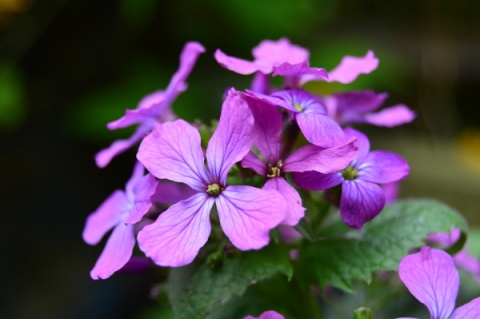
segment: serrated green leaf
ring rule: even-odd
[[[216,305],[226,303],[235,295],[242,295],[248,286],[279,273],[283,274],[290,278],[292,274],[292,267],[288,255],[288,250],[277,246],[270,246],[261,250],[244,252],[236,259],[225,259],[218,267],[212,268],[205,264],[200,266],[196,265],[171,269],[168,284],[169,297],[175,317],[180,319],[185,318],[191,319],[200,318],[205,318]]]
[[[363,230],[352,232],[339,238],[330,238],[312,243],[306,243],[300,255],[297,267],[302,270],[302,274],[311,272],[312,277],[308,278],[304,274],[304,279],[315,283],[321,286],[332,285],[349,292],[353,292],[351,281],[357,279],[371,280],[372,271],[387,270],[396,270],[401,259],[413,248],[425,245],[424,241],[427,234],[435,232],[449,232],[452,227],[456,227],[466,231],[467,226],[463,217],[453,209],[437,201],[431,200],[405,200],[385,208],[383,212],[373,220],[365,225]]]

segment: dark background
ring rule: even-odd
[[[391,92],[386,105],[405,103],[417,112],[419,118],[413,123],[396,129],[366,128],[371,137],[373,148],[391,150],[401,153],[411,163],[411,175],[403,184],[402,197],[436,197],[464,212],[471,224],[479,226],[480,161],[480,5],[474,1],[422,1],[273,0],[261,1],[239,0],[222,1],[86,0],[0,0],[0,168],[0,180],[2,229],[0,266],[2,318],[147,318],[146,311],[154,305],[148,300],[150,276],[118,274],[105,281],[92,281],[89,274],[105,242],[93,248],[82,242],[81,235],[86,217],[115,189],[122,188],[131,173],[135,150],[122,154],[103,170],[94,166],[93,155],[117,138],[128,137],[132,130],[107,131],[104,124],[120,117],[127,108],[134,108],[141,96],[166,86],[178,63],[178,56],[186,40],[197,40],[207,47],[188,80],[189,88],[174,104],[175,112],[188,120],[200,119],[207,121],[218,116],[222,94],[228,85],[244,90],[251,79],[220,68],[212,58],[216,47],[231,55],[251,59],[251,49],[264,39],[276,40],[283,36],[311,51],[311,65],[331,70],[345,54],[363,56],[368,49],[373,49],[380,60],[380,68],[368,76],[361,76],[352,86],[313,84],[310,89],[328,93],[336,90],[367,89]]]

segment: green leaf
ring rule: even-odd
[[[222,305],[229,301],[234,295],[242,295],[248,286],[279,273],[292,277],[292,268],[288,254],[288,250],[277,246],[270,246],[261,250],[244,252],[236,259],[226,259],[217,267],[213,268],[204,263],[200,266],[195,264],[184,267],[171,269],[168,284],[169,298],[175,318],[186,319],[205,318],[215,306]]]
[[[382,270],[396,270],[401,259],[413,248],[425,245],[424,241],[427,234],[435,232],[449,232],[452,227],[458,227],[465,232],[467,227],[466,223],[463,217],[453,209],[437,201],[431,200],[405,200],[385,208],[382,213],[373,220],[365,225],[363,230],[350,232],[341,237],[329,238],[312,243],[305,243],[302,250],[297,264],[298,272],[306,282],[313,282],[321,286],[332,285],[352,293],[351,280],[362,279],[370,281],[372,272]]]

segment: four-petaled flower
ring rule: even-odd
[[[346,128],[345,133],[346,137],[357,137],[356,144],[358,148],[358,156],[351,162],[349,166],[340,172],[332,174],[323,174],[316,172],[293,173],[292,175],[295,182],[301,187],[310,190],[326,190],[341,184],[340,212],[343,221],[351,227],[360,229],[364,224],[378,215],[385,205],[385,196],[382,189],[378,184],[384,184],[398,181],[406,177],[409,172],[409,168],[408,164],[401,156],[391,152],[383,151],[375,151],[369,152],[370,146],[368,139],[364,134],[351,128]]]
[[[429,311],[431,319],[476,319],[480,318],[480,297],[477,298],[454,310],[459,286],[459,276],[452,258],[449,254],[441,250],[428,247],[424,247],[417,253],[408,255],[402,259],[399,265],[399,277],[413,296],[427,307]],[[396,318],[399,319],[415,319],[413,318]]]
[[[285,319],[285,317],[275,311],[271,310],[263,312],[259,317],[248,316],[243,318],[244,319]]]
[[[216,204],[221,227],[234,246],[242,250],[259,249],[269,243],[269,231],[278,225],[285,217],[286,205],[282,195],[275,191],[258,189],[250,186],[237,186],[227,185],[227,176],[231,167],[248,153],[253,143],[253,117],[246,102],[232,89],[223,104],[220,120],[217,128],[210,140],[206,152],[207,168],[205,167],[199,132],[194,127],[182,120],[155,125],[151,134],[142,141],[137,156],[151,174],[159,178],[186,183],[198,193],[173,205],[160,215],[154,223],[147,226],[138,234],[139,247],[160,266],[180,266],[190,263],[195,257],[200,249],[207,241],[211,231],[210,210]]]

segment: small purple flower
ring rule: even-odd
[[[245,319],[284,319],[286,318],[282,315],[276,312],[276,311],[271,310],[263,313],[258,317],[249,316],[242,318]]]
[[[452,257],[444,251],[427,247],[422,247],[419,253],[408,255],[401,260],[399,267],[399,277],[413,296],[427,307],[429,311],[431,319],[476,319],[480,318],[480,297],[475,299],[464,305],[454,310],[457,295],[459,286],[459,276],[454,264]],[[409,319],[407,318],[396,318],[399,319]]]
[[[296,45],[292,45],[289,40],[284,37],[277,41],[265,40],[252,50],[254,61],[250,61],[228,56],[218,49],[215,53],[215,58],[219,64],[228,69],[237,73],[246,75],[258,72],[265,74],[281,75],[285,77],[287,87],[292,88],[297,88],[303,84],[313,80],[318,80],[332,82],[339,82],[345,84],[353,82],[359,75],[369,73],[376,69],[378,65],[378,60],[374,55],[372,51],[368,51],[365,57],[360,57],[345,56],[337,67],[327,74],[324,69],[308,67],[309,51]]]
[[[411,122],[415,119],[415,113],[406,106],[401,104],[386,108],[378,112],[374,112],[382,105],[387,97],[387,93],[382,93],[378,94],[372,91],[352,91],[335,94],[323,98],[328,114],[340,124],[343,125],[351,123],[366,123],[378,126],[392,127]]]
[[[96,245],[109,230],[113,227],[113,230],[102,253],[96,263],[90,274],[93,279],[106,279],[125,265],[129,260],[132,255],[133,248],[135,244],[134,231],[134,224],[138,222],[151,207],[151,197],[158,183],[156,179],[149,174],[144,176],[144,167],[139,163],[137,163],[132,176],[126,185],[125,191],[117,190],[93,213],[88,218],[82,235],[85,242],[91,245]]]
[[[480,260],[471,255],[468,251],[467,242],[460,251],[453,255],[453,259],[458,266],[468,273],[474,275],[476,280],[480,283]],[[435,233],[427,235],[427,241],[430,243],[439,245],[445,248],[449,248],[454,245],[460,239],[461,235],[461,230],[457,228],[453,228],[449,233]]]
[[[184,47],[180,56],[180,64],[179,68],[172,78],[168,86],[165,91],[161,90],[145,96],[139,103],[135,110],[127,110],[123,117],[115,121],[108,123],[107,127],[111,130],[127,127],[136,124],[140,125],[129,139],[114,141],[108,148],[102,150],[96,154],[95,159],[98,167],[102,168],[108,165],[112,158],[127,150],[144,137],[151,129],[154,123],[174,120],[175,116],[172,111],[171,105],[180,93],[187,89],[186,79],[193,68],[199,55],[205,51],[204,47],[200,44],[196,42],[188,42]]]
[[[358,153],[357,158],[352,161],[349,166],[340,172],[332,174],[323,174],[315,172],[296,173],[292,174],[294,181],[301,187],[310,190],[326,190],[341,184],[340,211],[343,221],[351,227],[359,229],[366,223],[378,215],[385,205],[385,196],[383,190],[378,184],[384,184],[398,181],[406,177],[409,172],[409,167],[407,162],[400,156],[394,153],[385,151],[375,151],[369,152],[370,145],[367,137],[362,133],[351,128],[346,128],[345,133],[346,137],[356,137],[357,141]]]
[[[256,99],[260,101],[264,104],[277,106],[287,110],[293,117],[307,140],[313,144],[322,147],[331,147],[344,144],[345,137],[340,125],[327,115],[326,109],[319,99],[304,90],[284,90],[276,92],[269,96],[249,91],[248,94],[252,99]]]
[[[242,250],[259,249],[269,243],[269,231],[275,227],[284,219],[286,209],[284,197],[275,191],[258,189],[250,186],[235,186],[227,185],[227,176],[231,167],[248,153],[253,143],[253,117],[246,103],[231,89],[224,103],[218,127],[209,142],[206,152],[208,168],[205,167],[203,152],[200,145],[200,136],[198,130],[182,120],[155,125],[151,134],[142,141],[137,157],[153,175],[159,178],[185,183],[196,191],[194,195],[173,205],[159,216],[153,224],[147,226],[138,234],[139,247],[160,266],[180,266],[190,263],[195,257],[200,249],[207,241],[211,231],[210,216],[211,209],[215,203],[221,227],[234,246]]]
[[[302,205],[302,200],[296,189],[289,184],[283,176],[288,172],[294,172],[317,171],[325,174],[337,172],[345,168],[355,158],[357,150],[352,140],[345,144],[334,148],[323,148],[312,145],[303,146],[288,156],[282,154],[281,136],[283,128],[282,117],[276,106],[263,103],[259,100],[243,95],[249,105],[255,120],[255,133],[254,144],[265,161],[265,163],[251,151],[242,161],[242,166],[249,168],[268,179],[263,188],[276,190],[283,195],[287,203],[287,214],[281,224],[295,226],[304,215],[305,209]]]

